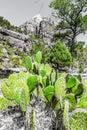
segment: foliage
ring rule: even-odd
[[[73,54],[74,50],[75,48],[76,50],[75,44],[76,46],[76,37],[80,34],[86,32],[87,28],[87,13],[86,15],[87,11],[87,0],[80,1],[78,0],[74,0],[76,1],[72,0],[73,1],[68,0],[54,0],[50,3],[50,7],[54,9],[56,13],[54,15],[59,19],[60,19],[56,28],[58,30],[60,30],[57,36],[58,39],[61,39],[66,42],[67,45],[71,53]]]
[[[49,61],[55,65],[56,65],[57,70],[59,67],[63,67],[68,66],[72,63],[72,57],[70,53],[64,44],[59,41],[57,41],[52,47],[52,48],[50,52]]]
[[[8,20],[7,20],[1,16],[0,17],[0,26],[5,28],[8,29],[13,30],[20,33],[24,33],[24,31],[20,30],[22,29],[16,26],[12,25],[11,24]]]
[[[15,102],[20,106],[21,110],[27,114],[27,106],[31,105],[32,103],[32,106],[34,101],[34,104],[38,97],[39,98],[44,101],[45,104],[46,102],[46,106],[51,107],[54,112],[55,112],[56,118],[58,118],[61,120],[59,124],[57,125],[56,123],[56,125],[59,129],[59,126],[65,126],[66,129],[70,127],[69,126],[73,129],[74,123],[76,123],[72,121],[73,117],[73,114],[70,119],[70,121],[68,117],[69,112],[73,112],[74,109],[78,107],[85,108],[87,107],[86,100],[87,96],[86,95],[87,89],[85,86],[86,91],[84,91],[84,89],[81,78],[80,76],[75,77],[70,75],[68,75],[65,73],[59,73],[55,70],[48,64],[45,64],[41,63],[42,59],[42,55],[41,52],[38,52],[35,57],[36,58],[31,59],[30,57],[27,57],[25,61],[25,65],[27,70],[27,72],[23,72],[11,74],[8,78],[3,80],[2,85],[2,91],[5,98],[11,103]],[[35,129],[36,120],[35,111],[33,110],[32,112],[33,116],[32,120],[34,123],[32,127]],[[8,106],[5,101],[4,106],[7,106],[3,108],[5,109]],[[76,121],[80,120],[78,116],[76,116]],[[32,96],[33,97],[35,97],[33,102]],[[38,61],[36,57],[40,57],[38,59]],[[4,100],[2,99],[0,99],[0,100]],[[62,113],[62,115],[59,114]],[[76,126],[75,126],[76,128],[78,127]],[[85,92],[85,97],[84,95]],[[79,97],[79,101],[78,99]]]

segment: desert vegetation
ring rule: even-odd
[[[2,80],[1,86],[0,107],[0,124],[1,130],[12,130],[10,129],[18,130],[22,130],[20,129],[27,130],[87,130],[87,80],[83,80],[81,75],[87,68],[86,63],[87,65],[87,44],[83,41],[77,41],[77,36],[80,34],[86,33],[87,29],[87,0],[80,1],[78,0],[54,0],[50,3],[50,7],[54,9],[54,17],[58,20],[58,24],[52,26],[53,31],[54,31],[53,35],[50,39],[50,45],[46,42],[49,40],[41,30],[42,26],[41,25],[45,21],[40,22],[40,25],[38,25],[37,29],[35,24],[36,32],[29,35],[25,30],[25,32],[19,27],[14,26],[7,20],[0,16],[0,25],[2,28],[17,32],[17,39],[15,40],[15,36],[12,37],[6,34],[3,34],[1,30],[0,35],[0,68],[20,68],[24,67],[26,71],[22,71],[18,73],[14,72],[7,77]],[[76,69],[77,73],[75,76],[69,73],[70,67],[73,72],[73,68]],[[23,38],[18,40],[19,32]],[[24,35],[29,37],[27,39],[23,37]],[[15,42],[17,42],[17,44],[14,45]],[[28,46],[29,43],[32,46]],[[21,40],[21,44],[19,43]]]
[[[56,123],[55,129],[60,129],[64,130],[68,129],[75,130],[82,130],[86,128],[87,128],[86,123],[86,116],[87,114],[85,110],[87,107],[87,93],[86,95],[87,87],[87,81],[84,85],[82,82],[81,76],[79,74],[77,77],[69,75],[66,73],[61,73],[57,71],[55,71],[48,63],[44,64],[41,62],[42,58],[42,53],[39,51],[33,58],[29,57],[29,56],[25,58],[25,65],[27,72],[14,73],[9,76],[8,78],[3,80],[2,83],[2,88],[3,97],[0,98],[0,109],[1,111],[6,110],[9,105],[12,108],[18,105],[21,113],[21,116],[26,117],[26,127],[33,130],[37,129],[37,119],[35,115],[35,111],[33,107],[33,104],[39,99],[44,102],[44,107],[43,105],[44,110],[49,108],[49,110],[51,109],[55,114],[54,121],[55,119],[55,125]],[[31,114],[28,110],[31,105],[33,116],[31,120],[30,116]],[[30,127],[30,122],[31,122],[33,121],[32,125]],[[83,109],[80,112],[79,109]]]

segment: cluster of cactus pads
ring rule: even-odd
[[[82,108],[84,109],[87,108],[87,87],[83,85],[81,78],[81,76],[79,76],[75,77],[65,73],[57,73],[59,72],[55,70],[48,64],[44,64],[41,62],[42,58],[42,53],[39,51],[36,55],[36,56],[32,58],[28,56],[25,60],[25,66],[27,70],[27,72],[14,73],[9,76],[8,78],[3,80],[2,83],[2,89],[3,97],[0,98],[0,110],[3,110],[7,108],[8,106],[19,105],[22,111],[26,113],[27,107],[28,106],[32,103],[32,95],[41,99],[48,105],[53,108],[53,112],[54,111],[56,115],[56,119],[58,119],[58,111],[61,110],[62,110],[63,113],[61,118],[65,129],[68,130],[68,129],[75,130],[87,130],[87,122],[86,124],[87,117],[87,113],[83,111],[78,113],[78,112],[74,114],[74,113],[69,116],[69,114],[73,112],[75,109]],[[60,127],[58,123],[57,124],[58,129]],[[79,123],[79,122],[84,123],[82,124]],[[77,125],[75,124],[78,123],[80,124]],[[82,119],[81,117],[82,115]]]

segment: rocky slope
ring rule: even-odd
[[[34,16],[31,20],[26,22],[22,25],[20,27],[23,31],[27,31],[26,32],[29,36],[34,35],[40,35],[41,38],[43,38],[45,43],[49,46],[50,46],[52,42],[51,41],[52,37],[54,33],[54,30],[53,29],[55,24],[54,20],[53,20],[49,17],[44,17],[42,18],[39,13],[38,15]]]
[[[20,33],[16,31],[13,31],[10,29],[0,26],[0,68],[4,68],[7,67],[7,68],[11,67],[11,68],[15,67],[19,67],[23,66],[23,62],[22,62],[26,55],[29,54],[29,50],[30,50],[33,43],[33,42],[35,43],[36,42],[32,40],[31,36],[35,36],[37,35],[44,40],[44,42],[47,46],[51,46],[51,40],[54,33],[53,29],[54,23],[51,19],[52,18],[46,18],[48,17],[41,18],[41,16],[39,15],[34,16],[31,20],[30,20],[24,23],[24,24],[19,27],[21,29]]]

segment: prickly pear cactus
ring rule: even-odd
[[[29,88],[29,91],[32,92],[38,84],[38,76],[36,75],[30,75],[28,79],[27,80],[27,84]]]
[[[77,105],[78,108],[87,108],[87,94],[85,94],[83,93],[82,97],[80,99],[79,103]]]
[[[5,109],[9,106],[14,106],[15,105],[12,101],[5,99],[7,98],[1,97],[0,100],[0,111],[6,110]]]
[[[57,98],[57,99],[61,98],[65,95],[66,83],[66,78],[65,80],[66,74],[64,74],[60,76],[55,83],[55,95]]]
[[[14,97],[15,101],[19,104],[22,111],[26,111],[27,107],[27,99],[25,91],[23,87],[17,87],[14,91]]]
[[[38,51],[35,58],[36,62],[40,63],[42,59],[42,54],[39,50],[39,53]]]
[[[52,71],[52,69],[49,64],[47,64],[45,65],[46,75],[50,75]]]
[[[32,62],[31,57],[27,56],[25,59],[25,66],[28,71],[32,69]]]
[[[46,98],[49,102],[51,101],[54,94],[54,86],[50,86],[52,85],[48,86],[44,89],[44,94]]]
[[[73,113],[69,120],[68,116],[69,112],[73,111],[76,107],[82,107],[87,108],[87,101],[86,103],[87,97],[87,85],[85,85],[85,92],[82,82],[81,77],[67,76],[67,74],[65,73],[57,73],[59,72],[55,70],[48,64],[43,64],[41,63],[42,57],[42,53],[39,51],[33,59],[33,60],[28,55],[25,60],[25,66],[27,70],[27,72],[21,72],[17,74],[15,73],[11,75],[10,75],[8,79],[4,79],[2,83],[2,90],[3,94],[6,99],[6,100],[10,105],[10,102],[15,101],[20,107],[22,111],[28,115],[27,118],[28,125],[30,130],[44,130],[63,129],[63,130],[67,129],[74,130],[87,130],[87,124],[86,120],[87,116],[86,117],[87,113]],[[2,99],[3,103],[4,101],[6,105],[7,106],[6,102]],[[8,101],[9,99],[10,101],[9,103]],[[79,101],[78,99],[79,96]],[[54,117],[53,115],[54,112]],[[77,123],[78,125],[75,124]]]
[[[8,79],[4,79],[2,82],[2,92],[5,98],[10,99],[8,100],[13,100],[14,99],[13,95],[14,91],[13,84],[14,84],[11,80],[11,83]]]
[[[87,112],[83,111],[79,111],[74,113],[73,113],[71,117],[69,123],[70,121],[70,130],[87,130]]]
[[[19,74],[14,74],[10,75],[8,79],[4,79],[2,82],[2,90],[4,97],[8,99],[9,100],[15,100],[17,104],[21,105],[20,104],[19,99],[19,97],[21,102],[22,98],[22,95],[21,98],[20,98],[20,94],[23,89],[24,89],[24,94],[25,92],[24,97],[26,98],[24,98],[26,103],[29,104],[30,97],[28,96],[30,96],[29,93],[29,89],[26,82],[29,75],[29,73],[20,72]]]
[[[29,104],[30,97],[29,92],[28,86],[27,86],[26,82],[25,82],[21,79],[19,79],[15,82],[14,87],[14,92],[16,88],[20,89],[20,91],[22,87],[24,90],[25,91],[27,104]]]

